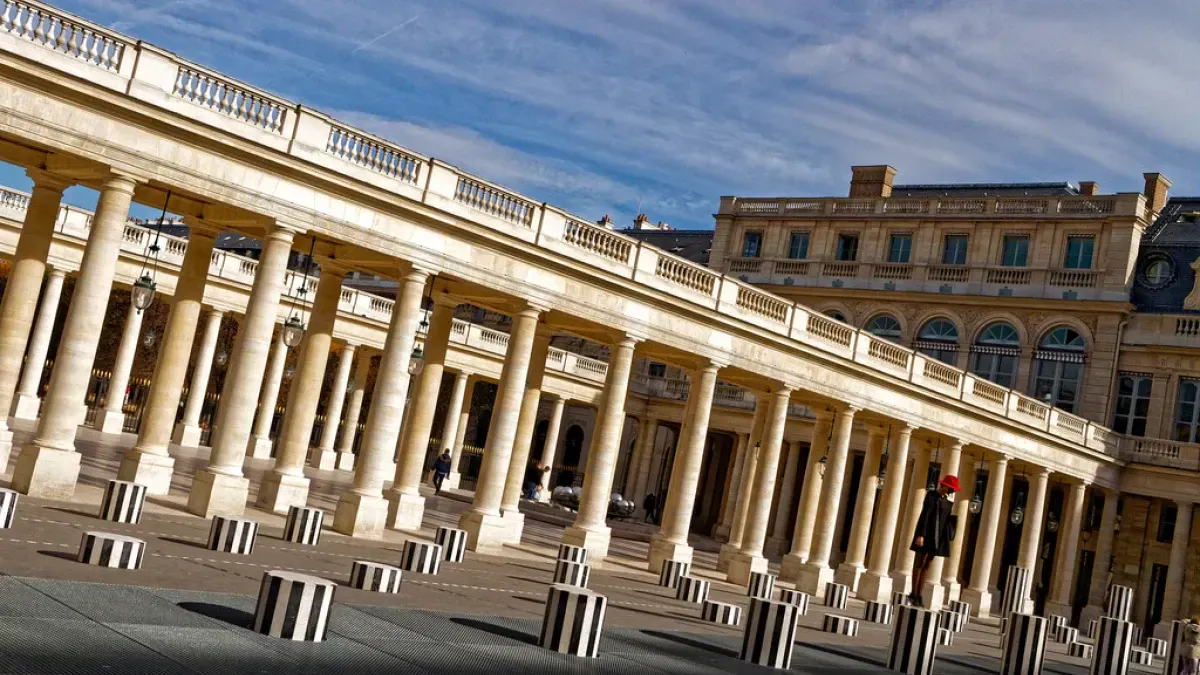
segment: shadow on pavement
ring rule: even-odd
[[[467,627],[501,636],[519,642],[536,646],[538,643],[536,637],[525,632],[504,626],[494,624],[486,621],[463,617],[452,617],[451,621],[460,625]]]
[[[243,628],[251,629],[253,625],[254,615],[245,611],[221,605],[201,602],[181,602],[176,605],[182,609]]]
[[[723,656],[737,658],[738,654],[733,650],[722,647],[684,636],[675,633],[652,630],[642,630],[641,632],[645,635],[656,638],[670,641]]]
[[[158,537],[162,541],[178,544],[190,547],[207,550],[207,546],[205,544],[180,538],[163,536]]]
[[[45,556],[67,560],[74,562],[78,560],[78,554],[75,552],[60,551],[44,550],[39,550],[38,553]]]

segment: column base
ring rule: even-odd
[[[1048,617],[1057,615],[1067,617],[1068,621],[1072,615],[1073,611],[1072,605],[1065,603],[1056,603],[1047,601],[1044,607],[1044,617]],[[1168,622],[1168,635],[1170,631],[1170,626]]]
[[[507,537],[505,533],[505,522],[500,514],[485,514],[469,511],[460,516],[459,527],[468,533],[467,544],[469,550],[486,554],[493,554],[501,552]]]
[[[795,584],[798,580],[801,571],[806,561],[799,556],[790,553],[783,556],[780,566],[779,580]]]
[[[893,585],[893,581],[890,576],[877,574],[868,570],[859,581],[857,595],[859,600],[890,604]]]
[[[253,459],[270,459],[273,447],[273,441],[267,437],[263,437],[251,436],[248,443],[247,452],[247,457]]]
[[[148,494],[159,496],[168,494],[173,476],[174,458],[167,455],[160,455],[141,452],[135,449],[131,449],[125,453],[122,459],[117,476],[119,480],[129,481],[146,486]]]
[[[311,452],[312,457],[310,463],[313,468],[324,471],[330,471],[336,468],[338,458],[338,454],[335,450],[317,449],[313,449]]]
[[[912,592],[912,576],[910,572],[900,571],[893,571],[890,575],[893,581],[893,592],[899,591],[908,594]]]
[[[38,396],[29,394],[17,393],[12,412],[14,418],[25,420],[36,420],[40,414],[41,400]]]
[[[764,551],[770,553],[781,556],[787,553],[790,549],[790,542],[786,539],[779,537],[770,537],[765,541]]]
[[[730,567],[731,562],[740,551],[739,545],[727,542],[723,544],[720,549],[717,566],[718,571],[724,572],[728,572]]]
[[[390,490],[386,495],[386,528],[409,531],[420,531],[422,524],[426,498],[416,495],[405,494]]]
[[[562,540],[563,544],[585,547],[588,551],[588,563],[594,567],[603,567],[605,559],[608,554],[611,538],[611,529],[604,525],[601,529],[587,529],[573,525],[565,529]]]
[[[187,511],[207,519],[214,515],[224,515],[241,518],[244,514],[249,492],[249,480],[243,476],[237,476],[215,473],[207,468],[196,473],[188,499]]]
[[[461,473],[452,470],[446,477],[443,482],[442,488],[443,490],[458,489],[461,484]]]
[[[987,618],[991,617],[992,595],[990,591],[978,591],[968,587],[963,589],[960,594],[960,600],[970,604],[975,615],[980,618]]]
[[[261,508],[280,514],[286,514],[291,506],[306,506],[310,481],[307,477],[271,472],[261,480],[256,505]]]
[[[1088,604],[1081,612],[1079,626],[1085,628],[1089,625],[1090,621],[1097,619],[1105,615],[1105,610],[1103,606]]]
[[[501,516],[505,524],[506,539],[504,543],[510,545],[520,545],[523,533],[523,528],[525,520],[525,515],[516,510],[506,511],[502,509]]]
[[[381,497],[367,496],[350,493],[345,493],[340,497],[335,510],[333,528],[337,532],[356,538],[376,540],[382,539],[388,518],[389,502]]]
[[[731,526],[720,523],[714,527],[711,535],[713,539],[723,542],[727,542],[731,531]]]
[[[672,560],[691,563],[693,556],[693,549],[688,545],[669,541],[656,534],[652,539],[649,552],[648,571],[657,574],[661,572],[663,561]]]
[[[859,588],[860,581],[866,570],[864,566],[851,563],[843,562],[838,566],[834,575],[834,582],[848,586],[851,593],[857,593]]]
[[[81,454],[70,450],[64,450],[45,448],[30,443],[22,448],[13,471],[11,482],[12,489],[32,497],[60,500],[69,500],[73,495],[80,471]]]
[[[355,463],[355,455],[350,452],[339,452],[337,457],[336,470],[353,471]]]
[[[824,597],[826,586],[834,580],[834,570],[825,565],[820,565],[813,563],[805,563],[799,571],[799,575],[795,582],[796,589],[807,593],[811,596],[820,598]]]
[[[939,611],[946,603],[946,592],[944,587],[940,581],[927,581],[923,586],[921,593],[924,608],[933,611]]]
[[[768,562],[766,558],[760,555],[751,555],[740,552],[731,558],[726,580],[730,583],[742,586],[748,586],[752,573],[758,572],[760,573],[768,571]]]
[[[0,419],[0,449],[0,475],[4,474],[7,470],[7,468],[11,455],[13,436],[12,431],[7,428],[5,420]]]
[[[963,589],[961,583],[957,581],[949,581],[943,580],[943,585],[945,589],[945,599],[947,603],[954,601],[959,601],[961,597],[961,593]]]
[[[191,448],[200,447],[201,441],[202,427],[180,423],[175,426],[172,436],[172,442],[183,447],[187,447]]]
[[[124,432],[125,416],[123,411],[115,411],[103,410],[96,422],[95,429],[105,434],[119,435]]]

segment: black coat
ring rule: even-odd
[[[950,543],[954,535],[956,517],[951,514],[953,503],[948,499],[943,497],[935,490],[930,490],[926,493],[910,549],[919,553],[930,553],[939,557],[949,556]],[[923,537],[922,546],[917,546],[917,537]]]
[[[446,476],[450,474],[452,469],[450,458],[444,458],[439,456],[439,457],[433,466],[433,471],[439,475]]]

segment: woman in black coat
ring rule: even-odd
[[[958,491],[960,483],[955,475],[947,475],[939,482],[937,490],[926,492],[910,549],[916,553],[912,591],[909,596],[909,601],[916,606],[923,606],[922,594],[928,568],[935,557],[947,557],[950,552],[950,543],[955,531],[955,517],[951,514],[953,503],[950,495]]]

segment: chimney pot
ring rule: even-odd
[[[1079,193],[1084,196],[1096,196],[1098,193],[1098,183],[1094,181],[1079,181]]]
[[[1144,173],[1145,185],[1144,192],[1147,202],[1147,210],[1150,218],[1156,216],[1166,204],[1168,197],[1168,191],[1172,184],[1170,180],[1160,173]]]
[[[888,165],[872,165],[868,166],[852,166],[852,178],[850,186],[849,197],[854,198],[879,198],[891,196],[894,178],[896,174],[896,169]]]

